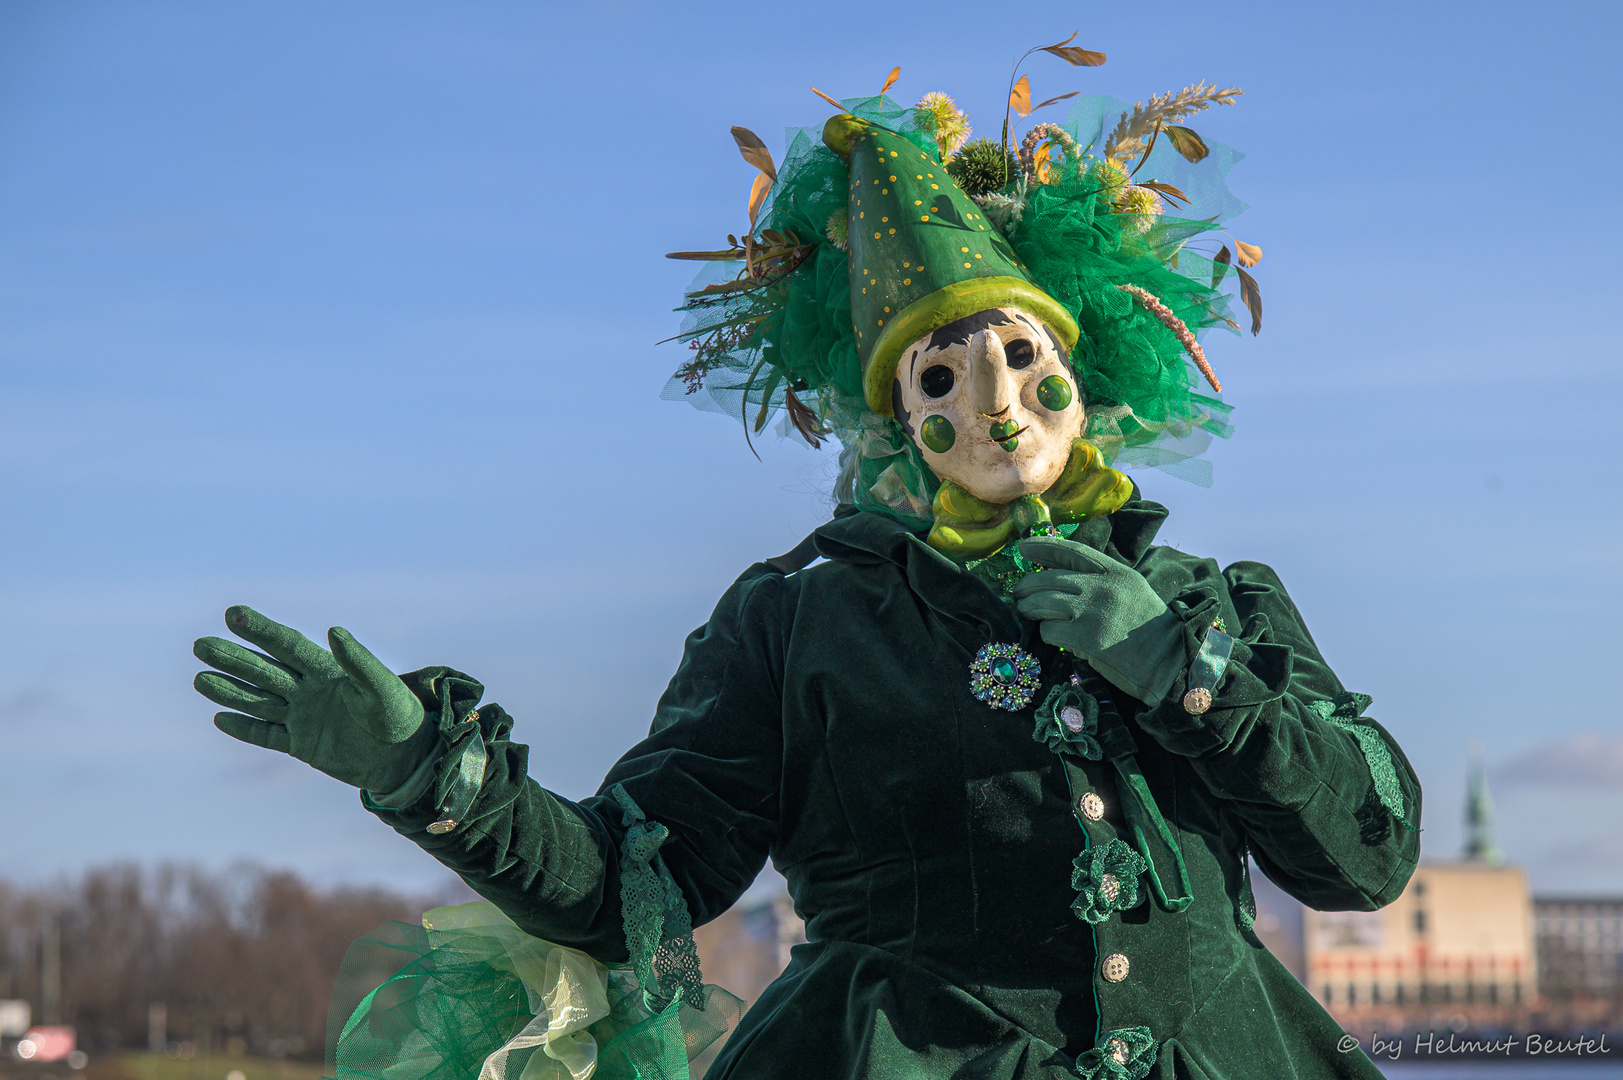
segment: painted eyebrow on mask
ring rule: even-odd
[[[993,326],[1017,325],[1015,320],[999,309],[987,309],[964,317],[946,325],[933,332],[926,347],[927,351],[935,351],[956,344],[966,344],[975,333]]]
[[[1052,328],[1045,323],[1039,321],[1035,321],[1024,313],[1018,313],[1017,318],[1031,330],[1034,336],[1046,336],[1062,361],[1067,359],[1066,351]]]
[[[1036,334],[1045,335],[1053,345],[1056,352],[1062,361],[1068,361],[1068,354],[1053,328],[1045,323],[1035,322],[1021,312],[1017,317],[1030,328]]]

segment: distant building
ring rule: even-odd
[[[1469,759],[1466,817],[1466,832],[1463,857],[1470,862],[1496,865],[1502,862],[1503,858],[1493,839],[1493,811],[1484,773],[1480,743],[1474,743]]]
[[[1304,912],[1304,948],[1308,987],[1325,1006],[1337,1014],[1393,1007],[1446,1005],[1469,1016],[1485,1007],[1531,1005],[1537,996],[1537,968],[1532,906],[1526,875],[1521,868],[1466,861],[1418,866],[1406,890],[1389,906],[1376,912]]]
[[[1539,961],[1540,990],[1551,999],[1606,998],[1623,1002],[1623,898],[1535,898],[1534,913]]]

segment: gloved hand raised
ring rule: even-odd
[[[1152,707],[1159,704],[1187,665],[1182,624],[1139,572],[1085,545],[1056,537],[1033,537],[1020,542],[1020,554],[1047,569],[1026,575],[1015,585],[1016,608],[1023,617],[1040,622],[1042,639],[1084,658],[1111,683]]]
[[[424,706],[405,684],[341,627],[329,629],[330,653],[299,633],[241,605],[226,611],[226,624],[233,633],[260,648],[263,654],[218,637],[203,637],[194,643],[194,655],[220,672],[204,671],[195,676],[194,687],[208,699],[235,712],[220,712],[214,717],[217,728],[242,741],[284,752],[347,784],[383,795],[398,788],[428,756],[439,736],[433,724],[425,724]]]

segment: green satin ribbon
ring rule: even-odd
[[[1149,864],[1148,875],[1156,902],[1167,912],[1182,912],[1192,901],[1192,886],[1176,835],[1163,817],[1133,754],[1113,757],[1122,811],[1136,847]],[[1176,882],[1177,893],[1169,894],[1163,876]]]
[[[1040,495],[1027,495],[1006,504],[990,503],[969,493],[952,481],[942,482],[933,504],[934,523],[926,540],[933,548],[960,562],[988,557],[1040,524],[1074,524],[1115,512],[1131,497],[1132,485],[1128,477],[1105,464],[1097,448],[1080,437],[1073,441],[1070,457],[1056,482]]]

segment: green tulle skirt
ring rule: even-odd
[[[329,1018],[328,1064],[337,1080],[677,1080],[686,1080],[737,1021],[744,1003],[721,988],[707,985],[697,994],[678,993],[668,1005],[649,1000],[630,968],[607,967],[584,953],[529,936],[490,903],[478,902],[430,910],[418,925],[393,921],[352,945],[341,970]]]

